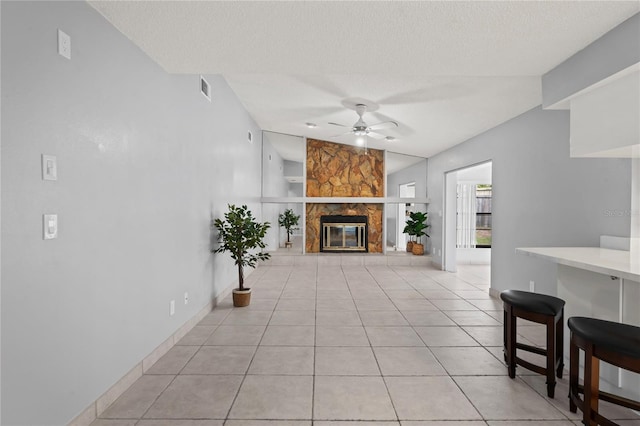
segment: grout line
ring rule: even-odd
[[[224,420],[225,424],[229,418],[231,411],[235,404],[248,374],[248,372],[254,360],[264,336],[275,311],[275,306],[273,310],[272,310],[266,325],[264,325],[264,329],[261,337],[253,352],[253,354],[247,366],[237,390],[226,414]],[[264,277],[267,271],[260,277],[257,279],[259,280]],[[290,275],[292,274],[290,270],[287,276],[287,282]],[[254,285],[259,285],[258,280]],[[279,297],[278,301],[281,299]]]
[[[370,349],[374,357],[381,378],[386,390],[397,421],[400,422],[400,418],[397,410],[396,405],[393,400],[388,384],[383,373],[379,362],[378,357],[369,337],[369,333],[368,333],[366,328],[363,323],[364,330],[370,345]],[[367,268],[367,270],[374,280],[379,288],[380,286],[379,284],[372,273]],[[358,316],[360,313],[358,310]]]

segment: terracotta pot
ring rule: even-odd
[[[251,291],[250,287],[243,290],[235,289],[233,291],[233,303],[234,307],[244,307],[250,305]]]
[[[414,243],[412,249],[412,253],[415,255],[424,255],[424,244]]]
[[[407,242],[406,251],[408,252],[412,252],[413,246],[414,246],[414,242],[413,241],[409,241]]]

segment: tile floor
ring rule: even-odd
[[[558,383],[554,401],[547,398],[544,378],[519,368],[516,380],[509,379],[502,358],[501,304],[488,296],[489,268],[464,265],[456,275],[426,267],[352,266],[262,266],[248,278],[253,291],[251,307],[234,309],[226,299],[159,361],[94,422],[92,426],[348,426],[517,426],[526,425],[569,426],[581,423],[568,409],[566,378]],[[608,406],[605,411],[621,425],[640,425],[640,418],[629,410]],[[544,331],[538,326],[522,324],[520,338],[534,344],[544,344]]]

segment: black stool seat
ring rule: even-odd
[[[610,351],[634,358],[640,358],[640,327],[609,321],[583,317],[571,317],[568,321],[568,326],[570,330],[578,336],[593,343],[594,345]]]
[[[544,315],[552,315],[554,316],[561,312],[565,304],[564,300],[552,296],[516,290],[505,290],[500,295],[501,299],[511,305],[530,312],[538,313]]]
[[[568,321],[568,326],[571,332],[570,345],[570,411],[575,413],[578,408],[583,412],[583,424],[588,425],[617,426],[618,424],[602,416],[599,412],[599,399],[635,410],[640,410],[640,401],[633,400],[625,397],[600,390],[599,383],[600,361],[636,373],[640,373],[640,327],[598,319],[582,317],[571,317]],[[580,350],[584,351],[584,384],[580,385],[579,381],[580,359]],[[582,392],[584,398],[579,397]]]
[[[504,352],[509,376],[515,379],[516,366],[519,365],[532,371],[547,376],[547,395],[553,399],[556,383],[556,376],[562,379],[563,367],[563,342],[564,308],[565,302],[561,299],[552,296],[517,290],[504,290],[500,295],[503,302],[504,312]],[[517,317],[546,326],[546,348],[540,348],[517,341]],[[525,351],[544,356],[546,361],[544,367],[530,362],[517,356],[517,350]]]

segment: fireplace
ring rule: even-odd
[[[367,216],[343,215],[324,215],[320,217],[320,252],[368,252],[368,221]]]

